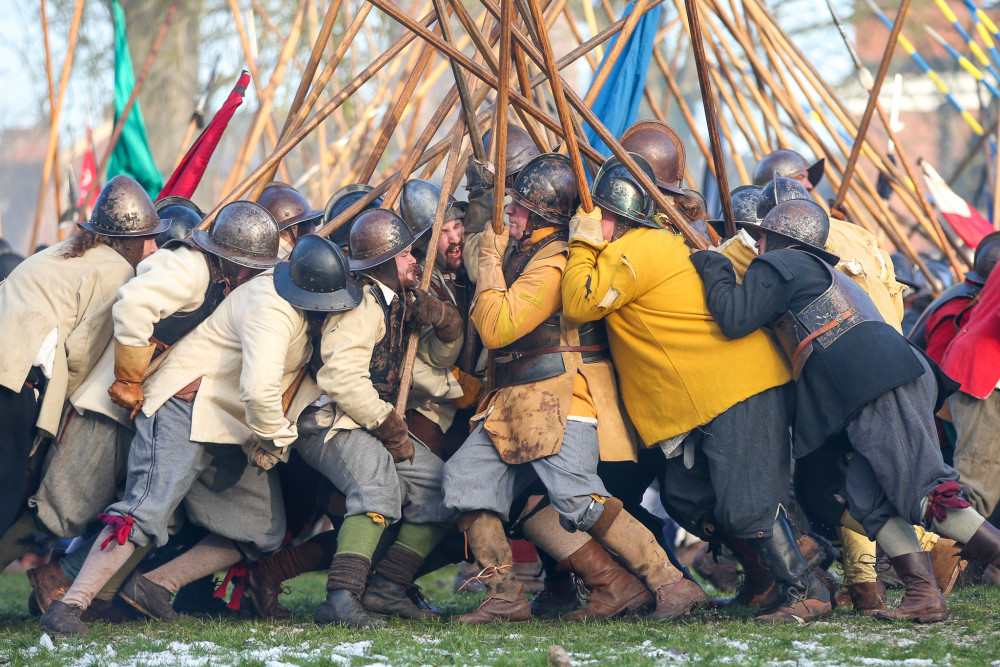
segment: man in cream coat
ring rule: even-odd
[[[55,436],[66,399],[88,374],[112,334],[110,311],[116,289],[134,276],[135,267],[144,256],[155,249],[155,236],[169,226],[169,221],[159,220],[150,198],[135,180],[125,175],[111,179],[98,196],[90,222],[80,223],[81,230],[72,238],[36,254],[21,263],[0,286],[0,348],[4,353],[0,366],[0,421],[5,427],[0,435],[0,449],[6,462],[0,471],[0,529],[10,538],[0,543],[0,566],[4,567],[31,548],[17,543],[36,529],[29,516],[9,530],[21,507],[28,458],[37,428],[42,435]]]
[[[142,410],[136,420],[136,434],[129,456],[129,475],[124,499],[110,506],[102,518],[107,525],[63,601],[53,602],[41,623],[51,631],[79,634],[88,632],[79,617],[103,584],[126,562],[138,546],[165,544],[168,538],[167,521],[183,501],[188,520],[211,531],[209,535],[182,556],[144,575],[134,573],[122,588],[121,596],[146,615],[163,619],[177,618],[169,598],[184,584],[264,552],[276,550],[285,534],[284,513],[276,472],[270,470],[277,455],[297,438],[296,426],[285,416],[282,397],[312,353],[305,314],[277,294],[271,274],[262,275],[238,287],[212,315],[176,345],[158,371],[144,383]],[[250,247],[217,250],[260,270],[277,262],[278,228],[269,214],[255,203],[237,202],[222,209],[216,225],[242,224],[251,227],[263,216],[271,223],[269,236],[261,234]],[[199,238],[199,242],[211,246],[211,239]]]

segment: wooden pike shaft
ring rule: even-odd
[[[462,109],[471,138],[472,148],[477,160],[484,163],[487,159],[482,144],[482,138],[474,121],[475,109],[472,105],[472,100],[466,77],[457,63],[449,58],[454,79],[459,93]],[[449,44],[456,45],[454,33],[449,20],[445,0],[433,0],[443,37]],[[453,0],[452,4],[459,3],[462,0]]]
[[[648,0],[637,0],[633,8],[620,32],[619,36],[615,42],[594,78],[590,88],[584,98],[584,102],[589,108],[594,103],[622,51],[626,45],[640,18],[642,18],[643,12]],[[590,0],[585,0],[584,5],[588,5]],[[596,30],[592,29],[592,34],[596,34]]]
[[[514,11],[513,0],[501,0],[499,63],[498,86],[491,135],[491,142],[495,151],[494,166],[494,193],[492,227],[495,234],[502,234],[504,226],[503,217],[505,197],[507,146],[508,112],[512,58],[511,49],[511,34]]]
[[[48,94],[51,114],[56,105],[56,93],[52,73],[52,59],[49,38],[49,30],[46,7],[46,0],[40,0],[40,10],[42,25]],[[53,174],[52,181],[54,186],[56,207],[56,211],[58,216],[61,201],[60,190],[61,190],[59,161],[57,158],[53,163]],[[76,202],[69,202],[70,207],[74,206]]]
[[[67,55],[63,65],[55,108],[50,110],[50,130],[49,137],[42,174],[42,181],[38,197],[34,221],[28,249],[29,254],[37,246],[45,195],[56,157],[58,142],[58,134],[59,120],[74,56],[75,47],[78,35],[84,0],[77,0],[72,19],[67,48]]]
[[[723,154],[714,94],[709,77],[709,65],[704,47],[701,23],[698,12],[697,0],[685,0],[689,26],[689,32],[693,48],[713,158],[716,167],[715,172],[720,198],[727,237],[735,236],[737,232],[730,195],[724,155]]]
[[[332,0],[329,4],[320,30],[314,41],[312,51],[288,112],[278,139],[283,139],[287,136],[292,121],[299,110],[306,96],[313,81],[320,59],[331,36],[343,0]]]
[[[451,134],[450,147],[441,192],[437,206],[419,288],[426,292],[430,289],[437,253],[437,248],[451,192],[446,185],[452,182],[460,164],[461,148],[465,133],[463,114],[459,114],[459,118]],[[415,327],[409,336],[403,363],[397,400],[395,408],[401,418],[404,414],[413,378],[413,372],[420,334],[419,328]]]
[[[97,173],[95,177],[95,182],[100,182],[106,169],[111,156],[123,131],[126,122],[149,73],[154,60],[161,46],[179,5],[179,0],[173,0],[167,11],[164,19],[148,53],[142,68],[124,108],[115,123],[112,134],[101,161],[97,167]]]
[[[870,92],[870,97],[858,129],[853,147],[844,172],[844,178],[831,207],[836,208],[844,199],[854,170],[877,103],[879,93],[890,63],[905,16],[910,4],[910,0],[901,0],[894,22],[892,30]]]

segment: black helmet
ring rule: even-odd
[[[660,228],[653,220],[656,210],[655,202],[617,157],[613,157],[606,160],[595,177],[591,194],[595,204],[633,222],[649,227]],[[650,179],[655,181],[656,177],[650,164],[641,155],[630,153],[630,157],[634,160]]]
[[[432,228],[441,192],[441,186],[431,181],[420,179],[410,179],[404,185],[400,195],[399,212],[418,245],[427,242],[430,236],[425,236]],[[444,222],[464,218],[464,208],[450,195],[445,213]]]
[[[840,258],[824,249],[829,234],[830,226],[829,218],[824,209],[811,200],[800,200],[796,199],[783,202],[774,207],[767,215],[760,224],[746,222],[742,225],[753,238],[759,239],[762,233],[778,236],[795,242],[803,249],[835,266]]]
[[[334,193],[327,202],[323,216],[323,223],[327,224],[337,217],[374,188],[366,184],[351,184],[341,188]],[[350,230],[359,213],[353,219],[345,223],[332,232],[329,238],[343,249],[348,250]],[[382,198],[376,198],[360,212],[381,208],[382,204]]]
[[[78,223],[80,227],[100,235],[116,237],[141,237],[158,235],[170,227],[170,219],[160,219],[148,194],[134,178],[126,175],[118,175],[108,181],[96,199],[93,212],[89,221]]]
[[[805,172],[810,183],[815,187],[822,180],[825,158],[821,158],[811,165],[801,155],[794,151],[785,149],[780,149],[763,157],[756,166],[753,175],[753,185],[763,186],[772,179],[775,172],[784,177],[794,179]]]
[[[351,277],[347,258],[339,246],[325,238],[312,234],[300,238],[291,252],[289,260],[279,262],[275,268],[273,280],[277,293],[295,307],[310,311],[337,312],[353,309],[360,303],[362,296],[361,286]]]
[[[5,280],[14,269],[18,265],[24,260],[24,257],[14,252],[8,252],[0,255],[0,281]]]
[[[977,285],[985,285],[987,279],[994,267],[1000,259],[1000,232],[992,232],[981,239],[975,250],[973,270],[965,275],[966,279]]]
[[[515,124],[508,124],[507,130],[506,167],[505,172],[508,177],[516,176],[529,162],[541,153],[525,130]],[[483,136],[484,149],[489,150],[491,131],[487,131]]]
[[[948,266],[942,262],[936,261],[930,261],[925,264],[928,270],[939,283],[942,290],[951,287],[954,283],[954,276]]]
[[[159,235],[156,240],[157,247],[163,247],[167,242],[186,238],[190,233],[204,218],[204,213],[189,199],[177,196],[169,196],[155,202],[155,207],[159,215],[172,221],[170,227]]]
[[[350,255],[349,264],[352,271],[364,270],[386,262],[402,252],[413,244],[414,239],[405,222],[392,211],[384,209],[366,210],[356,217],[349,236]]]
[[[648,119],[638,121],[625,130],[620,139],[621,147],[627,152],[641,155],[651,166],[655,174],[654,180],[660,188],[674,195],[684,194],[680,184],[684,174],[686,157],[684,145],[676,131],[663,121]]]
[[[514,187],[506,190],[515,202],[549,222],[566,226],[575,212],[580,200],[570,158],[565,155],[554,153],[545,153],[535,157],[525,165],[519,174]]]
[[[756,217],[762,221],[770,211],[777,205],[784,202],[794,200],[812,200],[807,190],[799,183],[793,179],[782,177],[774,171],[773,179],[762,187],[758,201]]]
[[[262,206],[273,216],[280,230],[302,223],[310,223],[315,224],[324,216],[322,211],[312,209],[303,195],[291,186],[277,181],[272,181],[263,189],[257,201]]]
[[[241,266],[258,269],[272,268],[276,263],[280,244],[280,238],[277,224],[269,212],[257,203],[241,200],[226,205],[222,208],[213,222],[209,231],[195,229],[192,233],[193,242],[204,250]]]

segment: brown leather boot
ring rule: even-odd
[[[885,589],[881,581],[849,584],[845,587],[856,614],[864,616],[873,616],[877,612],[887,610]]]
[[[567,560],[568,568],[581,578],[590,591],[584,607],[560,617],[565,621],[572,621],[613,617],[653,605],[654,597],[640,579],[618,564],[596,540],[589,540],[585,545],[569,556]]]
[[[970,540],[961,549],[960,556],[967,560],[990,564],[996,567],[1000,567],[1000,531],[990,523],[984,521]]]
[[[600,544],[620,558],[632,573],[638,576],[656,596],[656,607],[651,616],[652,620],[664,620],[687,614],[697,610],[707,602],[707,595],[697,583],[684,578],[682,573],[671,564],[665,552],[649,530],[623,509],[621,501],[613,497],[606,499],[601,516],[589,532]]]
[[[759,554],[743,540],[732,538],[726,538],[725,543],[730,549],[740,564],[743,578],[737,593],[732,598],[712,598],[708,604],[714,608],[719,608],[731,606],[756,607],[764,611],[772,609],[780,602],[781,594],[778,585],[770,571],[761,560]]]
[[[925,623],[944,621],[947,616],[946,602],[936,583],[929,553],[921,551],[890,558],[892,565],[903,581],[905,586],[904,597],[896,609],[878,612],[873,615],[877,618],[887,620],[902,619]]]
[[[953,540],[940,537],[930,552],[932,565],[936,582],[943,595],[947,597],[967,565],[967,561],[961,558],[961,547]]]
[[[472,624],[484,624],[500,620],[515,622],[528,621],[531,616],[530,605],[524,593],[524,588],[514,572],[512,554],[500,518],[492,512],[478,511],[462,514],[458,520],[458,527],[466,536],[468,547],[475,558],[481,573],[475,578],[484,584],[487,590],[485,599],[476,611],[455,617],[458,622]]]
[[[263,618],[290,618],[293,613],[280,603],[279,597],[283,590],[282,582],[270,576],[267,570],[255,561],[247,566],[246,592],[256,612]]]
[[[34,597],[42,614],[47,611],[52,601],[61,600],[72,584],[72,580],[67,577],[58,562],[43,565],[27,571],[27,576],[33,590]]]
[[[758,553],[779,584],[782,595],[778,606],[773,612],[760,614],[753,619],[760,623],[803,623],[824,617],[832,611],[832,593],[827,582],[818,576],[825,572],[819,567],[810,568],[800,551],[793,537],[792,529],[783,513],[775,517],[771,537],[755,538],[746,540]]]
[[[530,604],[532,616],[544,616],[556,613],[563,613],[579,609],[582,605],[576,583],[572,575],[573,570],[570,560],[566,559],[558,563],[555,568],[547,568],[543,590],[539,594],[535,595]]]

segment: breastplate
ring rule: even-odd
[[[381,287],[368,277],[362,275],[358,281],[363,284],[372,286],[372,291],[384,316],[385,335],[374,347],[369,367],[370,379],[382,400],[394,403],[399,389],[400,369],[405,351],[406,328],[404,324],[405,309],[402,300],[396,296],[390,304],[386,302]]]

